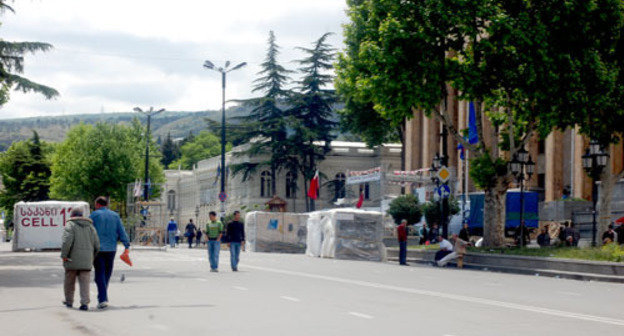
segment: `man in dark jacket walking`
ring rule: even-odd
[[[407,253],[407,220],[403,219],[400,224],[397,228],[397,234],[399,246],[399,261],[400,265],[408,265],[406,261]]]
[[[107,292],[114,265],[114,260],[117,249],[117,242],[121,241],[127,251],[130,246],[129,240],[118,214],[108,209],[108,199],[100,195],[95,202],[95,211],[89,216],[97,232],[100,242],[100,251],[97,255],[94,261],[95,274],[94,279],[98,288],[98,309],[104,309],[108,307],[108,297]]]
[[[187,239],[187,243],[188,241],[189,248],[192,248],[192,244],[194,239],[196,230],[197,228],[193,222],[193,219],[189,219],[189,223],[186,225],[185,230],[185,236]]]
[[[100,245],[98,236],[90,218],[84,218],[82,210],[78,209],[73,209],[70,214],[70,217],[64,229],[62,240],[61,256],[65,270],[64,289],[65,299],[64,304],[70,309],[73,305],[76,279],[78,278],[80,290],[80,310],[88,310],[88,305],[90,301],[90,292],[89,288],[90,278],[90,273],[93,266],[94,259],[99,250]]]
[[[231,267],[234,272],[238,271],[238,266],[241,248],[241,246],[244,247],[245,241],[245,235],[244,224],[240,220],[240,212],[235,210],[233,221],[229,223],[226,230],[226,234],[228,238],[228,246],[230,250]]]

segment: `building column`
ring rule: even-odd
[[[427,117],[423,119],[422,146],[422,154],[421,167],[430,167],[432,163],[436,153],[438,153],[440,148],[440,129],[438,120],[433,117]]]
[[[550,133],[546,139],[545,148],[546,168],[545,175],[545,201],[548,202],[557,200],[562,197],[564,184],[563,177],[564,179],[563,162],[564,157],[563,148],[563,134],[560,130],[555,130]]]
[[[587,175],[582,166],[582,158],[589,143],[588,139],[580,133],[577,126],[574,130],[575,138],[574,163],[574,198],[582,198],[587,200],[591,200],[592,189],[591,180]]]
[[[610,146],[611,168],[613,174],[619,174],[624,168],[624,149],[623,138],[618,143]]]
[[[527,142],[526,148],[531,158],[536,164],[535,168],[535,172],[529,181],[526,182],[527,191],[538,186],[538,171],[537,166],[538,168],[539,152],[539,135],[534,133],[531,137]]]
[[[406,142],[405,146],[406,150],[405,157],[406,171],[421,169],[422,156],[423,148],[422,144],[423,136],[423,119],[425,118],[422,111],[415,111],[412,119],[407,121],[406,122],[405,140]]]

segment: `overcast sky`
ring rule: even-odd
[[[201,66],[206,58],[220,66],[228,59],[234,64],[245,61],[250,65],[228,75],[227,99],[247,98],[252,96],[250,87],[266,52],[268,34],[272,29],[282,50],[279,60],[285,67],[294,69],[296,65],[292,61],[303,56],[295,47],[301,46],[307,47],[326,32],[335,32],[329,41],[338,48],[342,45],[341,24],[346,23],[345,0],[179,0],[175,1],[147,0],[112,0],[104,1],[82,0],[19,0],[10,4],[16,12],[6,12],[1,17],[0,38],[11,41],[38,41],[52,43],[55,50],[26,57],[24,75],[31,80],[53,87],[60,92],[60,97],[49,101],[37,94],[23,94],[12,91],[10,102],[0,108],[0,119],[23,117],[130,111],[136,106],[162,108],[173,111],[194,111],[219,108],[221,100],[220,75]]]

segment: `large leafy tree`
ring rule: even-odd
[[[581,122],[593,106],[599,106],[603,100],[596,95],[609,83],[608,74],[601,70],[604,64],[596,50],[603,50],[611,46],[613,25],[618,26],[620,1],[544,1],[505,0],[451,1],[429,0],[414,2],[391,0],[353,0],[348,2],[351,21],[345,30],[347,48],[339,62],[337,86],[340,90],[360,105],[371,104],[378,114],[396,124],[412,116],[413,111],[421,111],[440,120],[451,136],[471,150],[474,158],[471,167],[471,177],[486,193],[484,228],[486,245],[503,245],[505,194],[510,182],[506,159],[514,155],[537,130],[543,137],[555,127],[563,128]],[[464,99],[476,102],[479,144],[469,144],[447,111],[449,88],[458,90]],[[486,142],[483,125],[486,121],[492,124],[490,138],[497,140],[493,145]]]
[[[75,126],[68,132],[66,140],[58,146],[52,161],[51,194],[52,198],[67,200],[83,200],[91,202],[99,195],[110,196],[113,200],[120,201],[125,200],[128,185],[138,179],[142,179],[144,171],[144,151],[145,141],[140,123],[136,120],[129,126],[100,123],[93,125],[82,124]],[[162,182],[164,178],[162,167],[158,160],[150,160],[150,180],[154,183]],[[150,146],[157,148],[152,138]]]
[[[38,134],[33,131],[33,137],[26,141],[16,142],[12,144],[6,152],[0,153],[0,175],[5,188],[0,191],[0,207],[7,211],[7,218],[12,219],[13,205],[20,201],[40,201],[49,199],[50,179],[51,172],[50,169],[50,157],[54,149],[53,146],[45,142],[40,141]]]
[[[253,157],[259,157],[266,158],[257,163],[247,163],[237,164],[232,167],[234,174],[243,173],[244,180],[260,167],[269,167],[271,174],[271,190],[276,190],[276,178],[277,172],[284,168],[288,158],[286,142],[287,135],[287,112],[284,106],[291,93],[286,87],[289,79],[288,75],[291,72],[278,63],[279,47],[276,42],[274,34],[272,30],[269,35],[267,54],[265,59],[261,66],[262,70],[258,73],[259,77],[254,82],[253,92],[259,92],[263,95],[243,102],[252,108],[250,114],[241,120],[247,124],[248,130],[246,140],[255,140],[250,142],[249,148],[238,154]]]
[[[331,149],[331,142],[335,137],[334,131],[337,124],[333,117],[333,107],[337,102],[336,92],[330,87],[333,81],[333,76],[329,72],[333,69],[334,49],[325,41],[332,33],[326,33],[315,41],[312,48],[298,48],[307,56],[297,62],[300,66],[299,71],[303,76],[290,100],[289,127],[293,129],[293,133],[289,136],[288,141],[289,156],[291,159],[287,165],[290,171],[297,176],[300,172],[308,182],[313,176],[320,161],[324,160],[325,156]],[[310,199],[307,205],[307,210],[314,210],[314,200]],[[305,183],[306,196],[308,187]]]
[[[51,44],[39,42],[11,42],[0,39],[0,106],[8,102],[10,96],[9,91],[13,89],[24,92],[33,92],[42,94],[49,99],[58,96],[58,92],[52,88],[32,81],[20,75],[24,72],[24,55],[41,51],[47,51],[53,48]],[[6,4],[6,1],[0,1],[0,12],[10,11],[13,12],[12,8]]]
[[[187,142],[180,147],[180,158],[170,164],[171,168],[177,168],[179,165],[183,169],[192,169],[195,164],[202,160],[220,155],[221,151],[221,145],[220,138],[213,134],[207,131],[201,131],[198,135],[194,136],[192,140]],[[230,150],[232,146],[229,144],[226,145],[226,150]]]

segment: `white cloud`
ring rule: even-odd
[[[275,31],[278,43],[282,46],[281,62],[288,68],[296,67],[290,61],[302,55],[294,47],[306,46],[329,30],[338,33],[330,39],[338,47],[341,43],[341,24],[345,21],[344,2],[339,0],[276,0],[254,1],[245,0],[213,1],[181,0],[175,2],[134,0],[130,1],[113,0],[104,2],[60,0],[20,1],[12,4],[17,13],[4,13],[0,35],[6,40],[50,42],[56,47],[54,51],[26,57],[25,77],[53,87],[61,92],[61,97],[49,102],[34,94],[12,93],[11,101],[0,109],[0,118],[81,113],[98,113],[103,109],[108,112],[131,110],[134,106],[149,105],[175,110],[189,110],[216,109],[220,107],[220,74],[202,69],[203,60],[209,59],[216,63],[247,61],[249,66],[229,75],[227,99],[251,97],[252,82],[264,57],[269,29]]]

